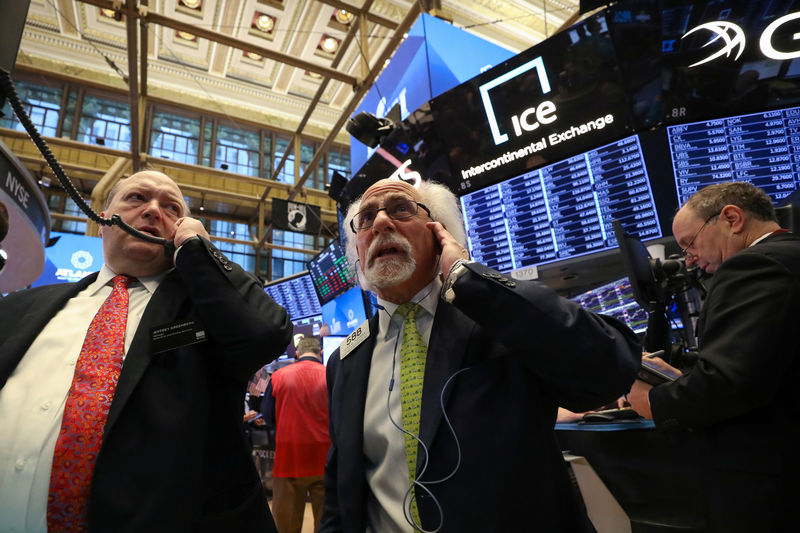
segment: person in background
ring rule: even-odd
[[[296,345],[297,361],[274,372],[262,402],[263,419],[275,428],[276,445],[272,484],[273,488],[272,508],[279,533],[301,533],[306,500],[310,498],[314,520],[314,532],[319,529],[324,493],[324,468],[330,441],[328,433],[328,403],[325,372],[320,341],[314,337],[304,337]]]
[[[286,311],[267,296],[259,282],[230,261],[212,245],[201,221],[189,217],[189,210],[176,183],[163,173],[147,170],[118,181],[109,194],[103,215],[119,214],[123,221],[142,232],[174,241],[177,251],[165,253],[165,247],[133,237],[116,226],[100,228],[105,262],[100,271],[76,283],[44,286],[17,292],[0,301],[0,530],[35,532],[112,531],[119,532],[166,531],[275,531],[274,525],[244,437],[242,419],[242,400],[250,375],[284,351],[292,330]]]
[[[541,283],[515,280],[482,265],[468,262],[462,221],[456,197],[442,185],[422,181],[417,188],[401,180],[389,179],[372,184],[346,215],[348,260],[357,267],[361,287],[376,292],[380,311],[348,337],[327,362],[331,445],[325,476],[325,504],[320,531],[326,532],[501,531],[589,532],[594,531],[574,494],[553,429],[558,405],[580,412],[612,401],[629,389],[640,363],[641,349],[633,332],[615,319],[592,314]]]
[[[800,403],[794,388],[800,376],[800,338],[795,330],[800,316],[800,238],[778,226],[771,198],[762,190],[744,181],[710,185],[693,195],[674,217],[673,233],[684,254],[688,265],[696,265],[713,276],[697,325],[698,346],[697,363],[675,381],[653,387],[638,379],[627,397],[636,412],[655,421],[657,428],[690,431],[703,438],[704,448],[691,450],[701,466],[708,532],[784,532],[798,529],[795,508],[799,494],[800,460],[797,451]],[[661,367],[680,372],[660,360]]]

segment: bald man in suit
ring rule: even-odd
[[[145,170],[117,183],[109,195],[104,214],[118,213],[125,222],[143,232],[174,241],[177,251],[166,255],[164,246],[137,239],[115,226],[102,228],[104,263],[101,271],[73,284],[60,284],[19,291],[0,301],[0,527],[35,532],[50,530],[138,532],[211,531],[275,531],[274,524],[243,433],[241,407],[247,381],[256,370],[279,355],[290,341],[291,327],[286,311],[264,293],[262,284],[216,250],[199,220],[192,219],[177,184],[163,173]],[[69,525],[52,526],[52,503],[62,497],[52,484],[62,469],[61,453],[65,414],[74,390],[90,322],[113,289],[108,282],[126,276],[128,299],[123,355],[115,389],[101,393],[113,395],[103,425],[72,437],[80,441],[98,433],[100,440],[97,456],[85,466],[90,475],[82,503],[68,502],[60,519]]]

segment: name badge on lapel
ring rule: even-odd
[[[204,326],[194,319],[183,319],[174,323],[164,325],[151,328],[151,344],[153,353],[160,353],[181,347],[207,341],[207,337]]]
[[[340,359],[343,359],[365,340],[369,337],[369,325],[368,321],[365,321],[349,335],[345,339],[341,344],[339,349],[340,351]]]

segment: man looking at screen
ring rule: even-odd
[[[357,266],[360,286],[377,294],[380,312],[345,339],[327,363],[331,445],[326,468],[326,492],[321,531],[378,532],[433,530],[444,532],[485,531],[529,531],[533,525],[542,531],[581,532],[593,531],[575,499],[553,431],[558,404],[580,412],[607,403],[629,388],[640,362],[640,348],[633,333],[616,320],[591,314],[538,282],[513,280],[484,266],[466,261],[465,236],[456,197],[442,185],[423,182],[416,188],[398,179],[375,182],[347,211],[347,257]]]
[[[695,455],[702,466],[709,532],[783,532],[796,529],[796,520],[790,510],[797,505],[800,471],[797,450],[800,404],[795,390],[800,373],[800,340],[796,330],[800,313],[800,238],[778,226],[771,199],[760,189],[744,181],[710,185],[692,196],[674,217],[673,234],[683,250],[687,265],[695,265],[714,275],[697,324],[698,342],[698,363],[675,381],[654,387],[637,380],[627,398],[637,413],[655,420],[657,427],[694,431],[703,436],[705,449],[686,451]]]

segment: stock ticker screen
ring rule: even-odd
[[[675,178],[679,204],[683,205],[688,198],[708,184],[730,181],[747,181],[763,189],[777,204],[800,186],[800,106],[786,109],[750,114],[667,127],[668,138]]]
[[[334,239],[328,246],[308,263],[309,272],[321,304],[325,304],[356,285],[355,274],[349,265],[339,239]]]
[[[534,265],[553,262],[612,248],[617,246],[611,220],[620,220],[629,233],[641,239],[659,238],[662,234],[638,136],[631,136],[553,164],[537,169],[461,197],[470,254],[473,259],[499,271],[507,272]]]
[[[622,321],[636,333],[644,333],[647,328],[648,316],[645,310],[635,301],[629,279],[625,277],[581,294],[570,299],[589,311],[614,317]]]
[[[277,303],[285,308],[289,315],[290,319],[294,320],[315,315],[321,315],[321,306],[313,285],[309,272],[305,271],[298,274],[269,283],[264,288],[265,292]]]

